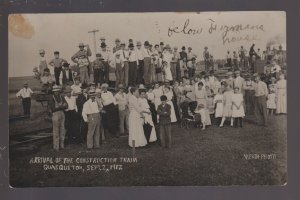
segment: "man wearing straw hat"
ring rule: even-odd
[[[89,100],[88,100],[84,103],[82,112],[82,116],[84,120],[88,125],[87,140],[87,148],[90,149],[95,148],[99,148],[100,146],[100,141],[101,137],[100,132],[100,123],[101,119],[99,106],[96,100],[96,95],[95,91],[89,91],[88,96],[89,94]]]
[[[61,89],[58,85],[54,85],[52,89],[53,95],[51,95],[51,97],[49,101],[49,106],[52,112],[52,116],[53,134],[53,148],[56,150],[63,149],[64,147],[65,133],[65,115],[63,111],[68,108],[67,102],[66,101],[62,96],[60,93]]]

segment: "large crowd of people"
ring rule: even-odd
[[[226,51],[226,73],[219,73],[215,68],[213,57],[205,46],[202,58],[197,56],[189,46],[187,53],[184,45],[179,52],[177,47],[166,45],[162,42],[153,46],[146,40],[143,46],[140,41],[136,41],[136,46],[131,38],[127,46],[118,39],[114,40],[116,44],[111,53],[105,42],[105,38],[101,38],[101,51],[97,52],[95,61],[89,60],[92,53],[88,45],[79,44],[79,51],[74,54],[71,59],[74,63],[73,67],[64,59],[59,57],[59,51],[54,52],[55,58],[47,64],[44,50],[40,50],[40,61],[39,68],[34,69],[35,76],[42,82],[42,92],[50,94],[49,106],[52,113],[53,135],[53,147],[57,150],[64,148],[66,134],[69,143],[86,143],[88,149],[97,148],[109,137],[118,137],[128,135],[128,146],[133,147],[141,147],[158,140],[163,147],[171,147],[171,126],[177,123],[182,124],[186,120],[193,120],[196,127],[200,127],[204,130],[211,126],[223,127],[228,118],[232,127],[243,127],[243,118],[247,115],[255,114],[258,125],[268,126],[268,115],[287,113],[286,90],[286,75],[280,66],[285,62],[281,46],[276,50],[271,51],[269,47],[261,54],[259,48],[256,52],[253,44],[248,53],[242,46],[238,52]],[[30,98],[32,93],[27,83],[16,95],[22,99],[25,114],[30,116]],[[266,63],[261,73],[255,73],[255,64],[257,60],[262,60]],[[204,68],[199,70],[199,60],[204,63]]]

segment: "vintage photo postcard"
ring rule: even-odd
[[[86,187],[109,186],[221,186],[244,185],[287,185],[287,73],[286,12],[280,11],[230,12],[166,12],[138,13],[93,13],[27,14],[17,13],[8,15],[9,127],[9,177],[11,187]]]

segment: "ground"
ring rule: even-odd
[[[173,145],[171,149],[161,148],[157,142],[145,147],[135,149],[136,163],[117,163],[122,165],[122,170],[101,171],[97,170],[91,171],[63,171],[43,170],[43,164],[31,164],[30,159],[36,157],[69,158],[118,158],[122,157],[133,158],[133,151],[128,145],[128,137],[110,138],[98,149],[86,151],[86,145],[67,145],[65,149],[58,152],[53,150],[51,144],[45,144],[30,153],[13,154],[14,149],[10,149],[10,183],[12,187],[81,186],[154,186],[160,185],[167,186],[177,185],[186,186],[247,185],[284,185],[287,181],[287,115],[279,115],[270,117],[270,122],[268,127],[256,126],[251,115],[243,128],[233,128],[226,126],[222,128],[213,126],[204,131],[198,128],[186,129],[179,128],[175,123],[172,127],[172,135]],[[11,134],[17,134],[27,127],[27,131],[41,125],[42,120],[38,117],[39,113],[33,108],[33,119],[21,122],[11,122],[10,127]],[[10,93],[10,102],[16,102],[10,105],[10,109],[19,110],[16,106],[20,102],[11,100],[15,97]],[[42,126],[52,126],[47,122]],[[40,106],[33,102],[33,106]],[[111,167],[108,163],[106,167]],[[86,165],[81,165],[86,169]]]

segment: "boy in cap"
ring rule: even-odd
[[[59,57],[60,52],[56,51],[54,53],[54,59],[52,59],[49,63],[50,66],[54,67],[54,74],[56,82],[56,85],[60,85],[59,79],[61,71],[62,71],[62,67],[63,63],[67,63],[68,62],[64,59]]]
[[[189,78],[193,78],[195,76],[196,66],[196,58],[194,57],[192,57],[190,61],[188,61],[187,65]]]
[[[171,107],[168,103],[167,105],[167,97],[164,95],[163,94],[160,98],[161,102],[157,109],[157,113],[159,116],[159,120],[160,136],[161,146],[171,148]]]
[[[45,56],[45,50],[41,49],[40,51],[39,49],[40,60],[39,67],[39,71],[42,77],[44,74],[44,69],[48,68]]]
[[[103,59],[101,54],[99,53],[96,54],[96,59],[92,64],[94,75],[94,82],[97,86],[102,84],[104,83],[105,67],[103,63]]]
[[[31,102],[31,96],[33,93],[33,91],[28,87],[28,83],[24,83],[24,87],[16,94],[16,98],[17,97],[22,99],[22,103],[24,114],[25,115],[26,115],[30,116]]]
[[[62,96],[60,93],[60,89],[61,90],[59,86],[55,85],[52,90],[53,94],[50,99],[49,102],[49,106],[52,112],[52,116],[53,134],[53,148],[56,150],[63,149],[64,147],[65,133],[65,116],[63,111],[68,108],[67,102],[66,101]]]

